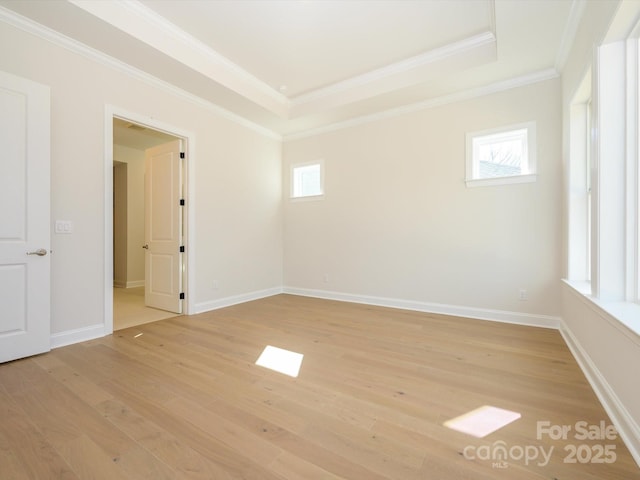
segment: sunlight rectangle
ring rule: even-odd
[[[275,347],[268,345],[264,350],[256,362],[257,365],[279,372],[292,377],[297,377],[301,366],[302,360],[304,355],[302,354]]]
[[[483,406],[479,408],[447,421],[443,425],[449,428],[480,438],[482,438],[494,432],[520,418],[522,418],[520,413],[491,406]]]

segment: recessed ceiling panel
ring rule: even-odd
[[[324,1],[224,0],[213,1],[143,0],[142,3],[275,89],[286,86],[282,93],[291,98],[401,61],[492,29],[491,1],[418,1]]]

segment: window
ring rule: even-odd
[[[311,163],[293,165],[291,169],[291,197],[295,198],[320,197],[324,194],[323,187],[324,176],[323,167],[323,160]]]
[[[466,182],[468,187],[490,185],[531,182],[535,181],[536,165],[536,134],[534,121],[525,124],[515,125],[480,132],[468,133],[466,137]]]
[[[569,283],[634,331],[640,333],[640,220],[640,45],[637,38],[633,37],[609,42],[598,47],[594,58],[593,73],[582,82],[588,87],[579,87],[570,107],[569,131],[570,135],[567,191],[568,205],[568,262],[567,275]]]
[[[567,276],[582,292],[591,292],[591,257],[592,253],[591,244],[592,195],[591,180],[591,113],[592,109],[591,100],[592,95],[591,70],[584,77],[573,98],[570,107],[569,167],[568,172],[568,240],[569,244]]]

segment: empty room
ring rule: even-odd
[[[640,355],[640,0],[0,0],[0,262],[0,479],[254,479],[275,480],[552,479],[561,480],[640,479],[640,384],[635,373]]]

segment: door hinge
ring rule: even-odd
[[[186,252],[185,251],[185,247],[184,246],[180,246],[179,248],[179,252],[182,253]]]
[[[185,298],[185,296],[184,292],[183,292],[179,294],[179,299],[181,299],[181,300]]]
[[[185,152],[180,152],[180,158],[183,159],[185,158]]]
[[[185,199],[180,199],[179,201],[179,205],[182,206],[186,205],[185,204]]]

